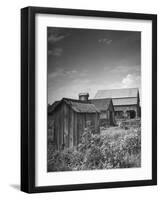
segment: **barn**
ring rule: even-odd
[[[127,119],[132,119],[139,118],[141,114],[140,101],[139,91],[138,88],[129,88],[127,89],[121,89],[103,90],[98,90],[94,98],[95,99],[99,99],[101,102],[101,99],[110,98],[112,98],[112,100],[115,112],[115,119],[117,120],[126,118]]]
[[[97,109],[100,110],[100,126],[111,126],[115,125],[114,107],[113,106],[112,99],[93,99],[89,101],[93,104],[94,104]]]
[[[56,149],[60,150],[66,148],[71,147],[75,147],[79,144],[80,138],[85,128],[89,124],[94,127],[95,130],[97,130],[99,126],[99,110],[92,104],[84,99],[80,99],[84,97],[82,95],[79,100],[64,98],[60,101],[57,101],[52,105],[48,107],[48,137],[52,138],[53,141],[55,145]]]

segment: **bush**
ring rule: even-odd
[[[107,134],[97,134],[89,127],[85,129],[85,130],[81,138],[80,143],[77,148],[77,150],[73,148],[63,150],[58,152],[51,148],[51,146],[48,147],[48,171],[63,171],[84,170],[103,169],[120,168],[141,167],[141,133],[140,128],[133,128],[126,130],[120,129],[111,132]]]

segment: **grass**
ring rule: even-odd
[[[124,168],[128,168],[141,167],[141,130],[139,126],[135,127],[137,126],[126,129],[118,127],[112,127],[102,130],[99,134],[95,134],[90,127],[86,128],[81,138],[80,144],[76,150],[72,148],[57,152],[52,145],[48,146],[48,172],[59,171],[67,171],[84,170],[105,169]]]

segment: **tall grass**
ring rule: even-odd
[[[140,128],[131,128],[126,130],[119,128],[108,129],[104,130],[101,134],[95,134],[89,126],[83,133],[79,144],[77,150],[74,148],[67,149],[60,151],[53,150],[52,145],[48,151],[48,172],[55,171],[65,171],[84,170],[103,169],[120,168],[124,168],[141,167],[141,132]]]

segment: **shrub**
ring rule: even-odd
[[[48,147],[48,171],[61,171],[82,170],[105,169],[117,168],[121,168],[140,167],[141,165],[141,133],[140,128],[132,128],[127,130],[121,129],[115,129],[107,134],[95,134],[95,131],[89,127],[87,127],[82,135],[80,142],[77,148],[77,150],[73,148],[63,150],[58,152],[51,148],[51,146]]]

